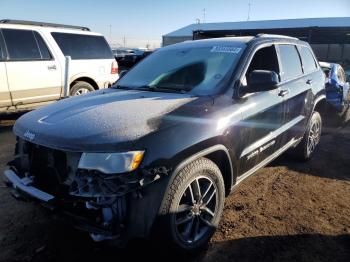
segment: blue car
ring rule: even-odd
[[[319,62],[326,76],[326,97],[327,103],[339,113],[345,113],[349,109],[350,101],[350,95],[349,84],[346,80],[346,75],[341,65],[334,63]]]

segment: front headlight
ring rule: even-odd
[[[83,169],[97,170],[103,173],[108,174],[121,173],[130,172],[136,169],[140,164],[143,158],[144,151],[128,151],[130,152],[118,153],[83,153],[78,164],[78,168]]]

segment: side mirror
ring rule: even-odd
[[[277,88],[279,83],[279,78],[277,73],[273,71],[263,70],[255,70],[250,73],[248,78],[247,81],[248,86],[244,88],[244,92],[247,93],[252,93],[266,91],[273,90]]]
[[[119,79],[120,79],[129,71],[127,70],[122,70],[119,74]]]

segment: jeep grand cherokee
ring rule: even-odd
[[[43,202],[57,212],[72,220],[75,226],[88,232],[95,241],[111,240],[121,244],[135,237],[147,237],[158,231],[163,242],[167,242],[182,250],[193,251],[205,245],[213,234],[222,214],[225,198],[239,183],[288,149],[303,161],[311,157],[320,139],[322,122],[320,113],[325,100],[324,75],[308,43],[293,38],[270,35],[259,35],[255,37],[237,37],[186,42],[162,48],[148,57],[124,75],[112,88],[77,97],[67,99],[23,115],[16,123],[13,130],[17,137],[15,157],[5,174],[9,185],[15,188],[20,194]]]

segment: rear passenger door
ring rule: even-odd
[[[6,29],[1,29],[3,34],[7,50],[7,58],[6,65],[9,89],[11,93],[13,104],[17,106],[60,99],[62,84],[60,64],[54,58],[43,38],[38,32],[30,30]]]
[[[278,50],[281,72],[281,82],[280,93],[284,100],[286,108],[285,112],[286,124],[285,142],[289,142],[293,139],[296,140],[303,136],[307,122],[309,112],[312,99],[307,97],[310,95],[312,80],[303,74],[301,58],[298,51],[298,46],[291,44],[278,44]]]
[[[10,106],[12,105],[10,93],[8,87],[6,70],[5,63],[5,55],[4,44],[1,32],[0,30],[0,110],[1,112],[1,108],[5,108]]]

